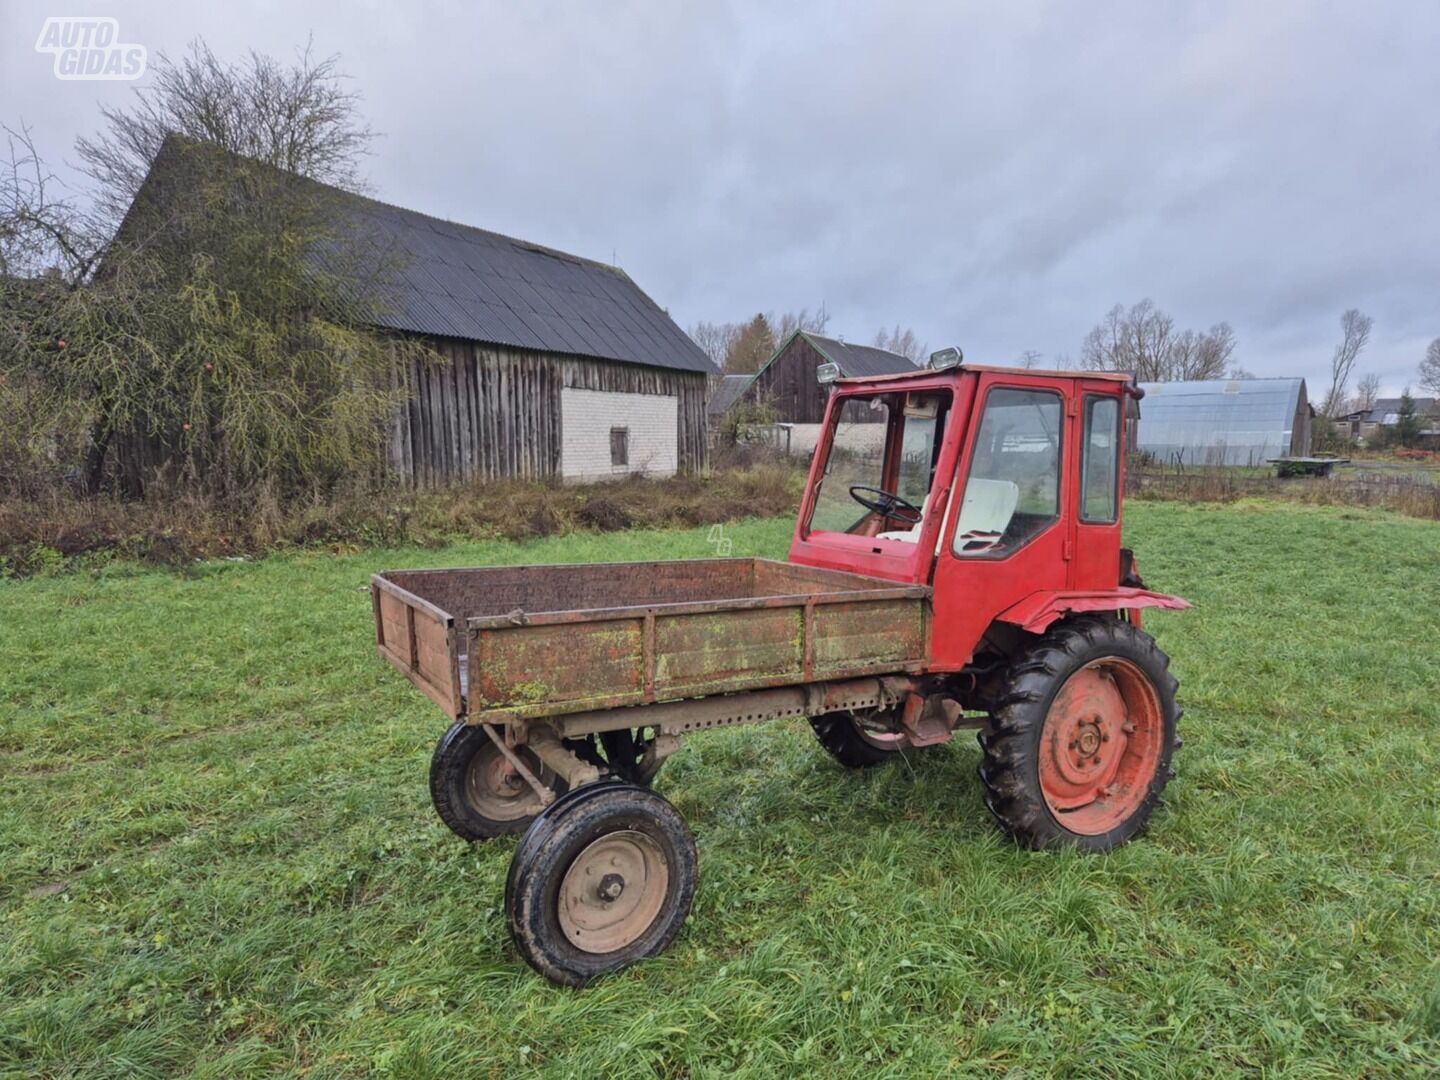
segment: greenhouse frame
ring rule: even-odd
[[[1131,434],[1130,445],[1162,464],[1177,466],[1220,465],[1263,465],[1272,458],[1310,454],[1313,412],[1303,378],[1265,378],[1140,384],[1145,392],[1136,429]]]

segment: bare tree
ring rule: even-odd
[[[1353,307],[1345,311],[1341,318],[1342,340],[1336,347],[1332,356],[1330,389],[1325,396],[1321,411],[1324,416],[1332,418],[1341,413],[1345,404],[1347,385],[1356,361],[1368,342],[1373,326],[1373,319]]]
[[[1039,366],[1044,354],[1037,350],[1027,349],[1021,352],[1017,358],[1017,366],[1028,369],[1033,369]]]
[[[735,323],[715,323],[707,321],[701,321],[692,325],[688,334],[717,367],[723,367],[741,327]]]
[[[796,312],[787,312],[777,316],[772,312],[767,315],[768,320],[775,329],[777,342],[785,342],[794,332],[803,331],[819,334],[824,334],[830,320],[829,314],[823,304],[813,314],[805,307]]]
[[[1081,366],[1090,370],[1133,371],[1139,381],[1150,382],[1215,379],[1224,376],[1236,344],[1234,332],[1227,322],[1217,323],[1207,331],[1177,331],[1173,319],[1147,298],[1127,309],[1116,304],[1082,342]]]
[[[1440,336],[1431,341],[1420,364],[1420,381],[1422,386],[1436,396],[1440,398]]]
[[[919,341],[912,329],[896,324],[890,331],[882,327],[877,333],[872,342],[873,346],[905,357],[917,366],[923,366],[928,356],[928,346]]]
[[[1356,394],[1349,407],[1348,412],[1364,412],[1374,408],[1379,396],[1380,384],[1380,377],[1374,373],[1369,373],[1362,377],[1357,386]]]
[[[97,210],[116,226],[128,209],[167,134],[174,133],[201,140],[286,171],[352,190],[360,187],[358,168],[374,134],[358,117],[359,95],[347,86],[335,55],[319,59],[308,42],[291,65],[252,50],[243,63],[226,63],[217,58],[205,42],[197,38],[177,61],[160,52],[150,64],[148,85],[138,89],[129,105],[100,108],[106,130],[94,137],[77,139],[76,150],[86,172],[98,184]]]

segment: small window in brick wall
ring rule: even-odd
[[[610,453],[612,466],[628,466],[628,427],[611,427],[610,432]]]

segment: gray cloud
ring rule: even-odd
[[[1026,348],[1068,354],[1110,305],[1150,296],[1187,326],[1230,320],[1240,337],[1239,361],[1257,374],[1300,374],[1321,383],[1342,309],[1357,304],[1377,318],[1374,342],[1361,363],[1394,391],[1413,378],[1426,341],[1440,333],[1440,221],[1434,195],[1440,170],[1440,9],[1433,5],[1193,4],[711,4],[670,2],[422,4],[235,3],[202,10],[138,0],[93,6],[120,19],[124,39],[175,52],[201,34],[223,55],[252,47],[286,54],[312,29],[319,50],[341,52],[381,139],[369,170],[377,195],[394,202],[620,263],[683,323],[826,303],[837,331],[866,338],[881,324],[910,323],[930,344],[961,343],[970,357],[1005,362]],[[75,135],[95,128],[97,103],[124,100],[125,84],[59,83],[32,44],[46,14],[72,14],[73,4],[7,3],[0,20],[0,118],[32,122],[51,157],[65,158]]]

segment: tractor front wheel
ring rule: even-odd
[[[1168,658],[1149,636],[1127,622],[1111,618],[1087,617],[1064,621],[1013,661],[998,699],[990,729],[979,737],[985,756],[980,770],[988,805],[1004,829],[1020,843],[1032,849],[1068,844],[1097,852],[1111,850],[1143,830],[1172,772],[1170,759],[1180,743],[1175,730],[1181,713],[1176,703],[1177,682],[1168,671]]]

